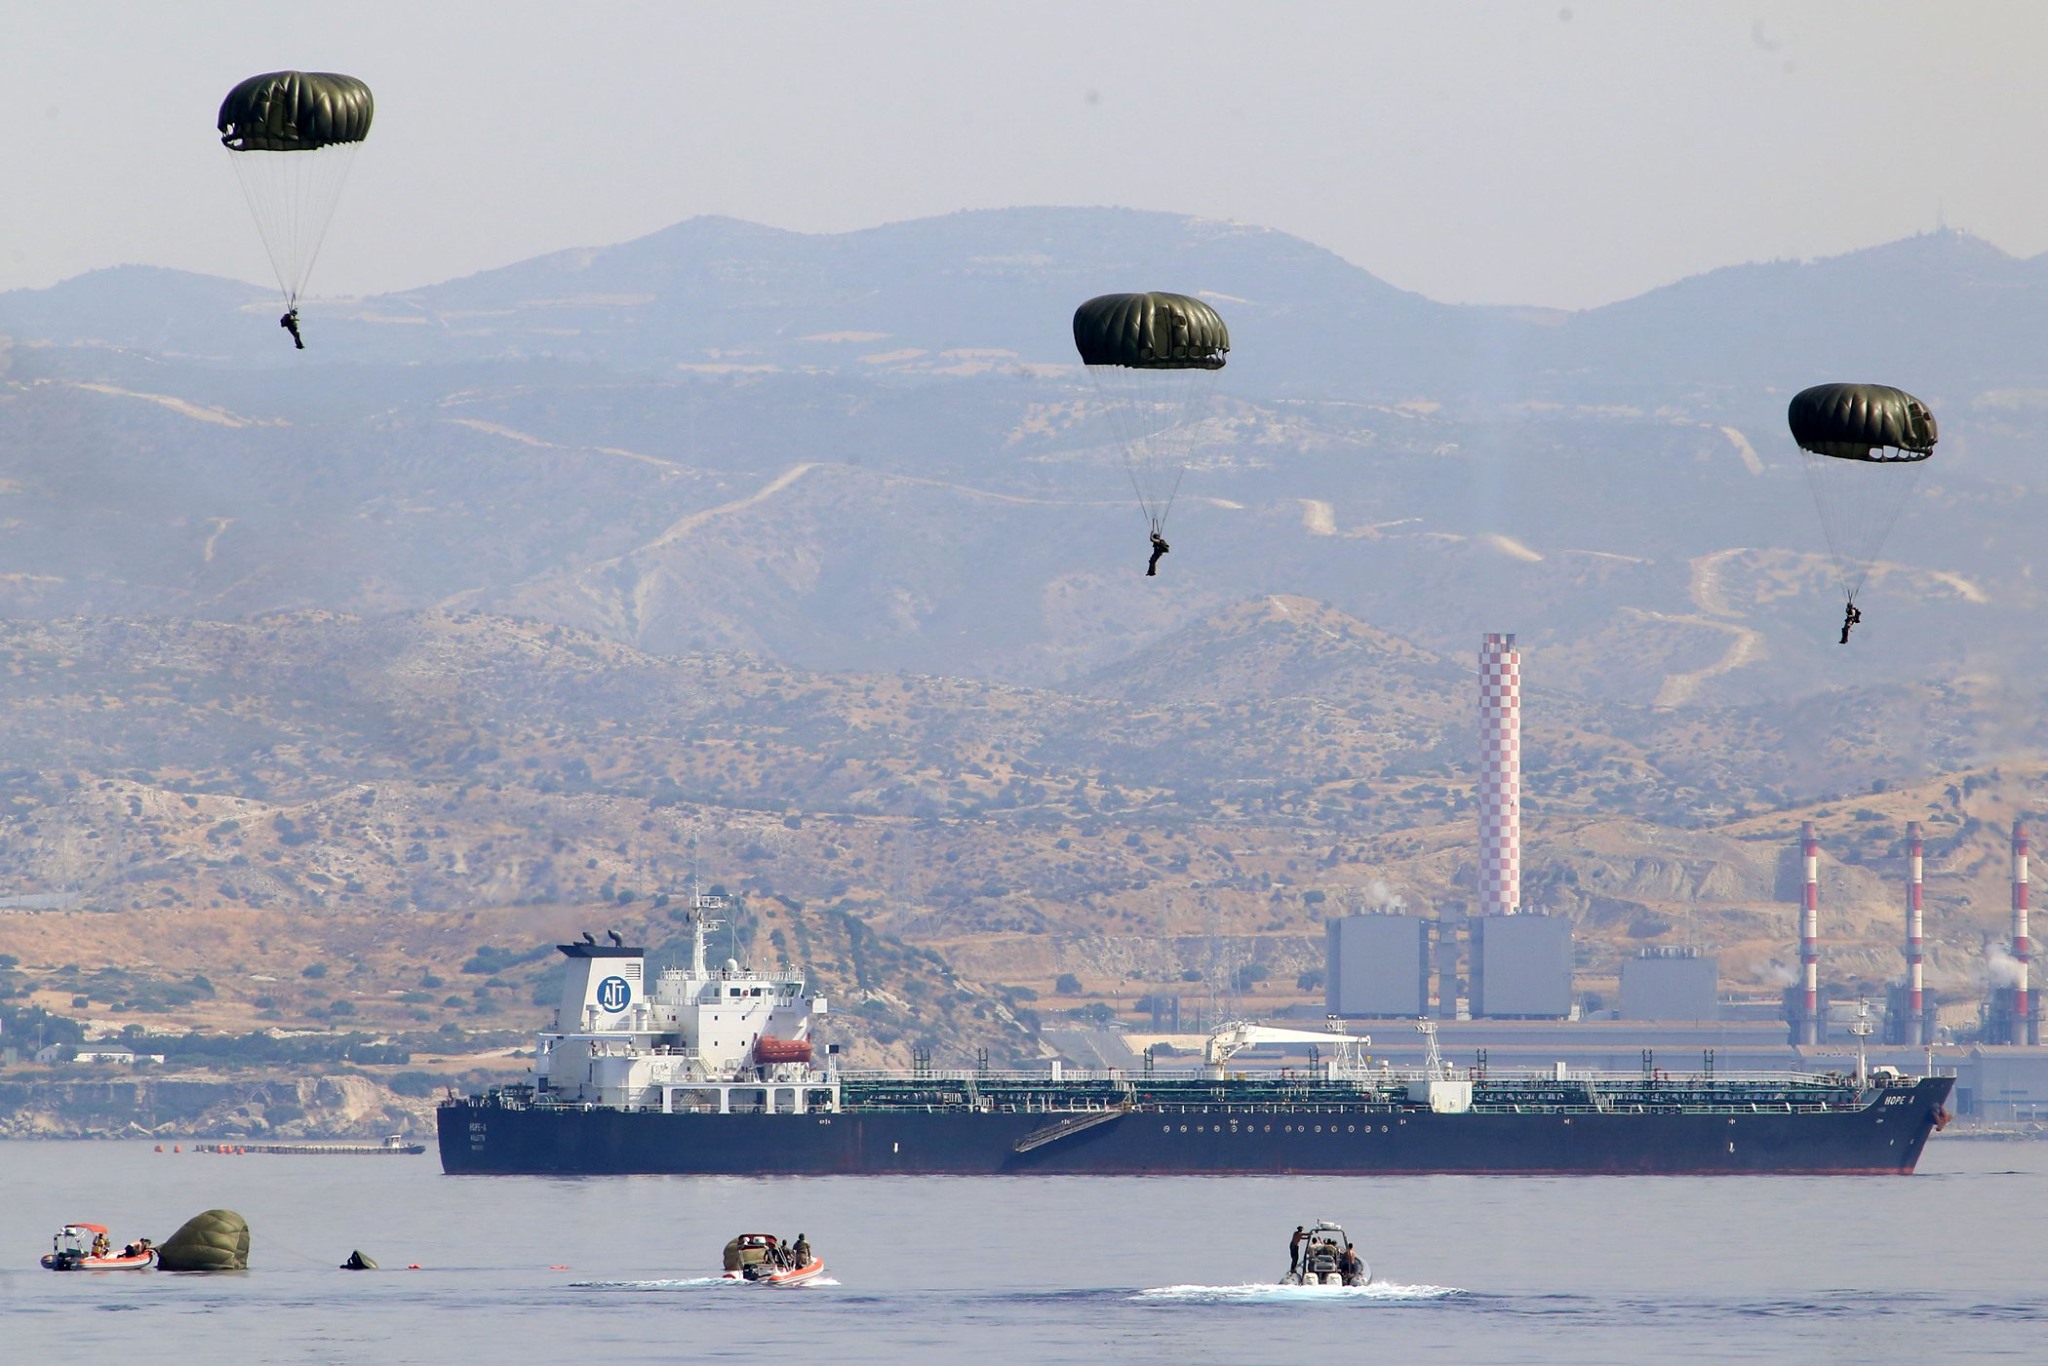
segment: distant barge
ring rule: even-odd
[[[389,1135],[379,1144],[342,1143],[254,1144],[244,1142],[220,1145],[237,1153],[278,1155],[353,1156],[376,1155],[422,1155],[426,1150],[424,1143],[408,1143],[402,1135]]]
[[[1455,1074],[1434,1055],[1418,1076],[1368,1065],[1362,1038],[1234,1026],[1213,1038],[1204,1068],[1177,1075],[955,1072],[855,1073],[813,1064],[808,1029],[827,1006],[799,978],[704,964],[707,898],[699,898],[694,963],[645,984],[644,949],[586,943],[560,946],[570,967],[555,1029],[539,1036],[535,1081],[444,1102],[436,1112],[443,1171],[453,1174],[1344,1174],[1910,1174],[1945,1113],[1952,1077],[1907,1078],[1883,1068],[1870,1076],[1707,1077]],[[1306,1077],[1254,1078],[1224,1070],[1238,1048],[1282,1037],[1313,1037],[1330,1049]]]

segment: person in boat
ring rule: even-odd
[[[90,1255],[94,1258],[99,1259],[108,1257],[111,1250],[110,1238],[103,1232],[94,1234],[90,1247]]]
[[[1353,1246],[1347,1241],[1339,1260],[1339,1268],[1343,1283],[1348,1286],[1359,1284],[1362,1276],[1362,1263]]]
[[[797,1269],[809,1265],[812,1258],[812,1251],[805,1234],[800,1232],[797,1239],[791,1249],[791,1262]]]
[[[1289,1242],[1290,1268],[1290,1275],[1298,1274],[1300,1270],[1302,1247],[1307,1237],[1305,1227],[1297,1226]]]
[[[1859,608],[1851,601],[1845,606],[1845,615],[1841,630],[1839,644],[1847,645],[1852,628],[1862,620],[1862,615]]]
[[[1150,534],[1150,554],[1146,576],[1156,576],[1157,565],[1161,557],[1170,552],[1170,546],[1163,538],[1158,529],[1154,529]]]
[[[300,329],[300,322],[295,304],[279,319],[279,326],[287,330],[293,339],[296,349],[305,349]]]

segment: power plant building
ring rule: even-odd
[[[1423,918],[1398,915],[1360,915],[1334,919],[1326,923],[1326,1010],[1338,1016],[1414,1018],[1428,1014],[1429,922]]]
[[[1689,948],[1649,948],[1621,964],[1619,1017],[1634,1021],[1715,1021],[1719,1017],[1717,959]]]
[[[1512,1019],[1564,1019],[1570,1014],[1573,1002],[1572,980],[1573,952],[1570,922],[1565,919],[1529,914],[1474,917],[1469,923],[1469,996],[1473,1018]]]

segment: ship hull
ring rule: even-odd
[[[1863,1107],[1820,1112],[1692,1111],[1677,1113],[1550,1112],[1441,1114],[1421,1109],[1342,1110],[1274,1107],[1255,1114],[1225,1105],[1132,1110],[1049,1140],[1044,1137],[1058,1114],[961,1110],[788,1114],[713,1114],[452,1102],[438,1110],[438,1140],[444,1171],[450,1174],[927,1175],[1381,1175],[1426,1174],[1602,1175],[1911,1174],[1953,1081],[1936,1078],[1882,1089]]]

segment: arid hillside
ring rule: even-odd
[[[734,654],[660,658],[563,627],[457,611],[360,620],[323,613],[276,614],[250,622],[76,620],[7,627],[5,705],[16,765],[2,775],[0,948],[31,1001],[99,1026],[365,1029],[459,1052],[467,1039],[509,1048],[552,1007],[551,942],[612,926],[671,955],[681,951],[677,896],[693,874],[742,898],[728,940],[735,955],[802,966],[835,1001],[834,1033],[875,1061],[903,1061],[917,1044],[954,1057],[1035,1055],[1034,1024],[1066,1011],[1137,1011],[1146,995],[1178,994],[1189,1010],[1273,1010],[1317,1001],[1324,919],[1397,902],[1424,913],[1464,910],[1472,873],[1470,671],[1307,599],[1266,598],[1236,605],[1066,692],[933,677],[811,674]],[[1927,823],[1932,980],[1951,996],[1976,993],[2004,919],[2002,836],[2014,814],[2048,803],[2043,764],[1982,753],[1999,735],[1973,690],[1960,684],[1765,708],[1642,710],[1532,690],[1527,717],[1526,899],[1576,922],[1585,989],[1610,990],[1620,957],[1646,944],[1713,944],[1731,988],[1771,991],[1792,962],[1791,838],[1806,817],[1822,830],[1828,977],[1844,991],[1873,992],[1896,973],[1903,822]],[[1768,784],[1795,752],[1821,754],[1843,790],[1791,806]],[[1908,714],[1945,768],[1906,772],[1881,730]]]

